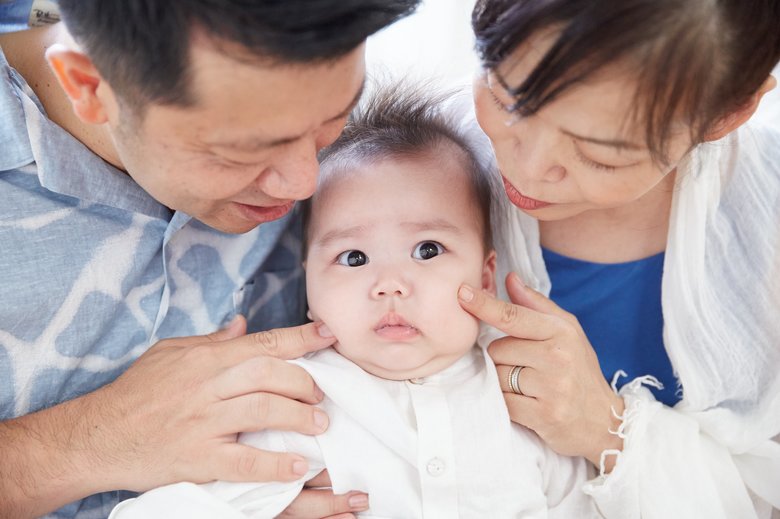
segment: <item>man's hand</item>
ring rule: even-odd
[[[0,504],[0,515],[40,515],[69,502],[103,490],[126,489],[140,491],[181,480],[204,482],[218,479],[232,481],[294,480],[306,473],[308,466],[304,458],[296,454],[264,452],[236,442],[238,432],[274,428],[318,435],[328,427],[327,415],[313,405],[321,400],[322,394],[305,370],[284,361],[331,345],[335,340],[324,325],[311,323],[303,326],[245,335],[246,322],[239,317],[226,328],[210,335],[162,340],[151,348],[114,382],[90,394],[43,411],[0,424]]]

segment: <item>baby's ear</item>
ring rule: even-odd
[[[482,288],[495,297],[497,293],[497,288],[495,276],[496,276],[496,254],[495,250],[491,250],[486,257],[483,265],[482,282]]]

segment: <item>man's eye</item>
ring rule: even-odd
[[[444,253],[444,249],[442,245],[433,241],[425,241],[416,245],[412,253],[412,257],[416,259],[427,260]]]
[[[341,253],[337,258],[337,263],[346,266],[352,267],[356,267],[364,265],[369,261],[367,256],[361,251],[357,250],[350,250]]]
[[[250,167],[254,167],[254,165],[250,163],[242,162],[235,161],[222,156],[211,156],[211,163],[219,167],[227,169],[244,169]]]

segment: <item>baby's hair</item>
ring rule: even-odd
[[[491,204],[491,187],[495,182],[496,173],[492,170],[491,165],[479,160],[480,154],[477,145],[458,119],[454,108],[458,100],[455,92],[441,93],[427,83],[413,85],[407,82],[396,82],[378,86],[373,94],[364,99],[351,114],[343,132],[335,142],[320,152],[319,159],[321,168],[318,187],[321,191],[335,173],[353,171],[387,159],[435,158],[445,153],[455,158],[467,175],[474,202],[481,216],[485,251],[492,250],[492,236],[490,220]],[[307,230],[310,213],[310,201],[304,204],[304,225]]]
[[[477,0],[472,19],[479,53],[485,66],[493,70],[531,37],[549,29],[561,31],[554,44],[521,84],[508,85],[516,101],[514,108],[522,116],[534,114],[570,87],[587,79],[604,67],[613,63],[628,67],[638,80],[633,113],[628,115],[635,121],[643,121],[646,142],[656,163],[668,164],[668,143],[678,121],[688,126],[693,145],[700,143],[721,118],[743,106],[762,85],[780,59],[780,0]]]

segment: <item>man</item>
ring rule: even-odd
[[[314,435],[327,429],[327,417],[313,406],[322,396],[306,373],[282,360],[330,345],[334,339],[321,322],[297,327],[302,309],[298,223],[292,203],[313,193],[317,172],[316,153],[337,137],[364,83],[363,42],[367,36],[411,12],[419,0],[287,0],[283,2],[59,0],[66,26],[0,36],[0,193],[0,270],[3,274],[0,327],[0,517],[36,515],[102,517],[126,494],[117,490],[139,491],[179,480],[291,480],[306,472],[306,461],[298,455],[263,452],[234,443],[238,431],[280,427]],[[312,517],[366,509],[366,495],[308,494],[287,512]],[[246,335],[248,321],[250,330],[275,330]]]

